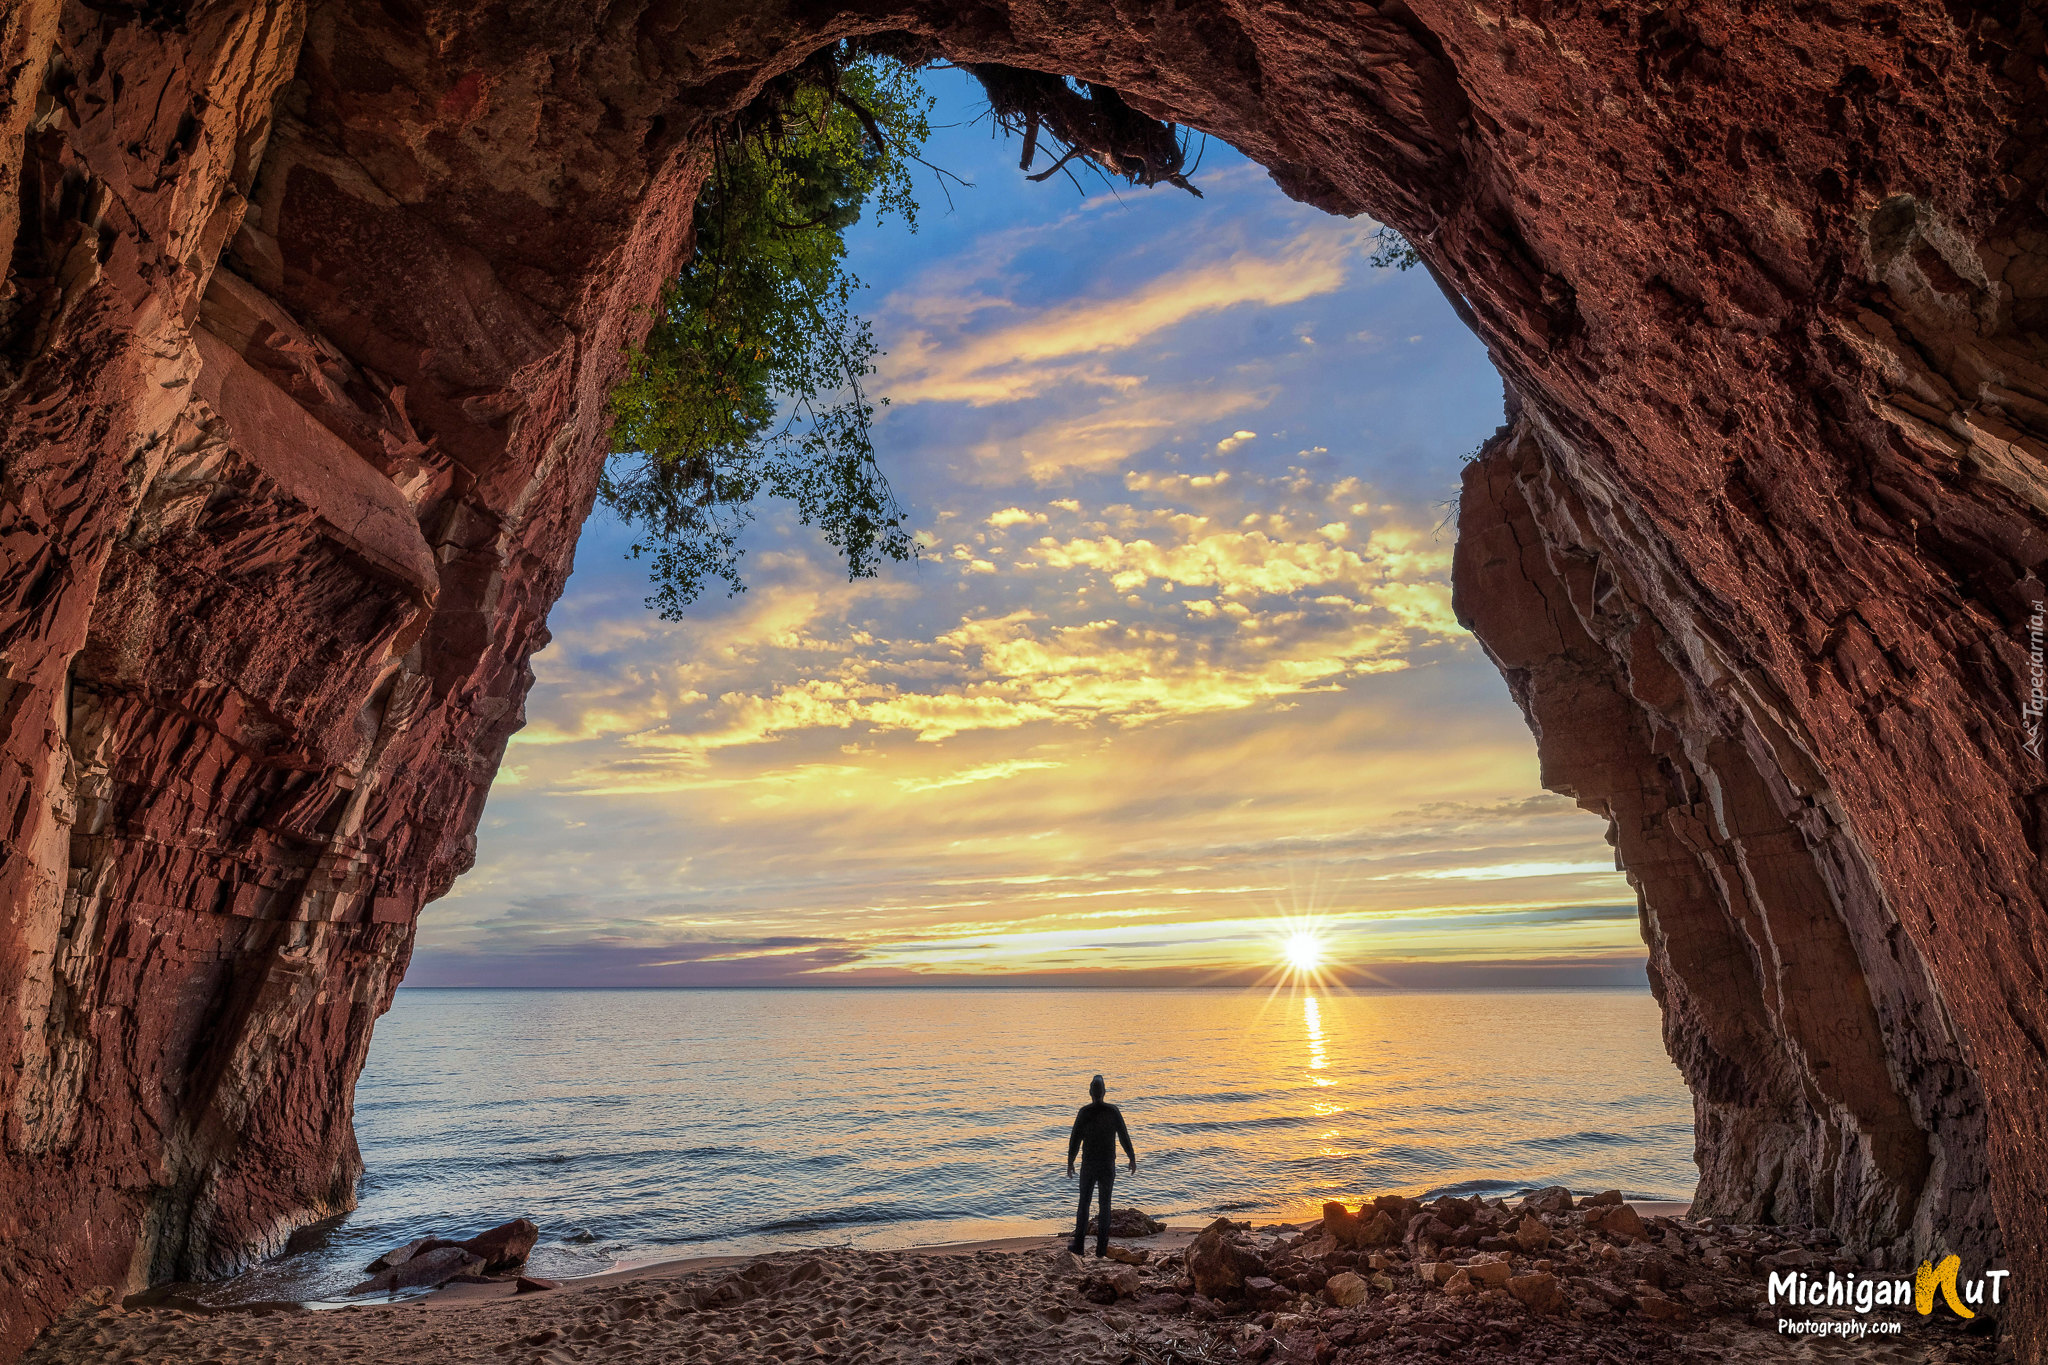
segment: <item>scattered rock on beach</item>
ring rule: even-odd
[[[1526,1213],[1555,1215],[1570,1211],[1574,1205],[1574,1199],[1569,1189],[1562,1186],[1554,1186],[1528,1192],[1520,1201],[1519,1208]]]
[[[548,1291],[560,1288],[560,1282],[551,1279],[521,1275],[515,1280],[514,1295]]]
[[[1354,1272],[1346,1271],[1331,1277],[1323,1291],[1332,1303],[1339,1307],[1353,1307],[1365,1301],[1369,1293],[1367,1282]]]
[[[1609,1206],[1594,1206],[1585,1211],[1585,1226],[1603,1233],[1639,1242],[1648,1240],[1647,1230],[1636,1210],[1624,1203],[1619,1203]]]
[[[1152,1218],[1143,1211],[1136,1208],[1121,1208],[1112,1210],[1110,1226],[1110,1236],[1130,1238],[1153,1236],[1165,1231],[1165,1223]],[[1088,1227],[1089,1235],[1096,1235],[1099,1231],[1100,1217],[1091,1217]]]
[[[1218,1218],[1207,1227],[1187,1249],[1185,1260],[1188,1273],[1198,1293],[1212,1299],[1237,1299],[1243,1297],[1246,1278],[1263,1273],[1264,1265],[1256,1253],[1239,1238],[1239,1226],[1224,1218]]]
[[[1563,1296],[1555,1276],[1542,1270],[1525,1275],[1511,1276],[1507,1286],[1510,1293],[1533,1311],[1540,1313],[1555,1313],[1563,1308]]]

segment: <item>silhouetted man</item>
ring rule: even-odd
[[[1129,1170],[1134,1173],[1137,1162],[1121,1111],[1104,1100],[1107,1086],[1099,1073],[1090,1082],[1091,1103],[1079,1109],[1070,1136],[1067,1175],[1073,1178],[1076,1152],[1081,1153],[1080,1194],[1075,1231],[1069,1249],[1077,1256],[1084,1252],[1092,1193],[1099,1188],[1100,1210],[1096,1249],[1098,1258],[1107,1254],[1110,1234],[1116,1146],[1120,1142],[1127,1157]]]

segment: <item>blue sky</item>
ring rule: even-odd
[[[1593,817],[1538,788],[1533,744],[1500,679],[1450,613],[1448,513],[1462,459],[1502,420],[1498,377],[1426,275],[1370,266],[1372,226],[1288,202],[1257,167],[1213,142],[1195,179],[1206,195],[1026,182],[963,75],[939,71],[931,159],[976,183],[945,198],[927,176],[920,229],[865,222],[850,237],[882,357],[877,449],[925,548],[921,560],[851,584],[819,537],[771,503],[746,540],[746,594],[706,597],[678,624],[656,618],[626,530],[601,509],[585,532],[527,712],[488,804],[476,869],[423,916],[411,984],[835,984],[1002,972],[1046,979],[1115,971],[1190,981],[1274,963],[1278,939],[1312,921],[1329,963],[1365,972],[1406,963],[1582,962],[1640,981],[1634,902]]]

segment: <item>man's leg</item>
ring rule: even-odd
[[[1084,1166],[1079,1177],[1079,1203],[1075,1230],[1068,1249],[1076,1256],[1084,1254],[1091,1199],[1096,1176]]]
[[[1099,1176],[1099,1197],[1100,1201],[1099,1226],[1095,1253],[1099,1257],[1106,1256],[1109,1244],[1112,1208],[1112,1194],[1114,1182],[1114,1167]]]

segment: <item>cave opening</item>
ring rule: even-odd
[[[1540,789],[1524,720],[1451,610],[1448,575],[1459,474],[1503,416],[1499,376],[1427,272],[1389,263],[1376,224],[1299,205],[1225,145],[1189,164],[1199,197],[1102,181],[1032,183],[991,125],[980,81],[948,68],[924,74],[937,99],[917,231],[870,213],[849,241],[879,344],[875,443],[924,553],[861,579],[787,507],[768,504],[743,541],[744,593],[707,592],[674,622],[657,615],[635,528],[598,506],[478,832],[477,865],[422,917],[407,980],[373,1040],[354,1111],[366,1169],[361,1208],[233,1293],[312,1297],[425,1229],[490,1222],[513,1202],[543,1225],[540,1274],[590,1273],[618,1260],[815,1245],[822,1236],[884,1247],[1039,1229],[1065,1197],[1031,1178],[1034,1148],[1092,1044],[1039,1036],[1033,1016],[1156,1014],[1157,1053],[1118,1043],[1117,1086],[1139,1132],[1282,1125],[1287,1138],[1170,1146],[1130,1194],[1173,1220],[1221,1210],[1304,1217],[1323,1201],[1394,1190],[1498,1194],[1564,1182],[1683,1202],[1694,1183],[1690,1100],[1661,1046],[1633,901],[1597,818]],[[976,1138],[919,1158],[918,1108],[986,1113]],[[864,1072],[907,1077],[920,1035],[939,1070],[1003,1078],[896,1094]],[[1433,1048],[1402,1045],[1424,1019],[1511,1016],[1518,1045],[1491,1044],[1460,1022]],[[859,1031],[861,1064],[795,1045],[792,1037]],[[744,1164],[709,1157],[727,1124],[763,1136]],[[1589,1066],[1613,1078],[1597,1105],[1577,1099]],[[619,1066],[585,1057],[612,1018]]]
[[[1453,578],[1465,613],[1537,734],[1543,784],[1606,812],[1640,900],[1665,1039],[1694,1094],[1703,1209],[1746,1222],[1812,1225],[1876,1266],[1954,1251],[1975,1267],[2044,1242],[2034,1182],[2048,1110],[2038,694],[2048,381],[2042,378],[2042,23],[2026,7],[1907,3],[1866,12],[1393,3],[1350,10],[909,5],[883,11],[378,5],[264,1],[130,11],[37,0],[7,22],[1,184],[21,187],[0,314],[6,512],[6,894],[1,1207],[0,1350],[15,1349],[90,1288],[233,1270],[346,1206],[360,1172],[349,1099],[426,907],[458,884],[594,490],[622,345],[685,247],[704,131],[819,46],[856,33],[913,32],[955,61],[1077,73],[1147,116],[1203,129],[1248,153],[1298,202],[1395,223],[1485,346],[1507,389],[1509,425],[1464,473]],[[2020,1359],[2041,1358],[2041,1289],[2023,1276],[2008,1320]]]

